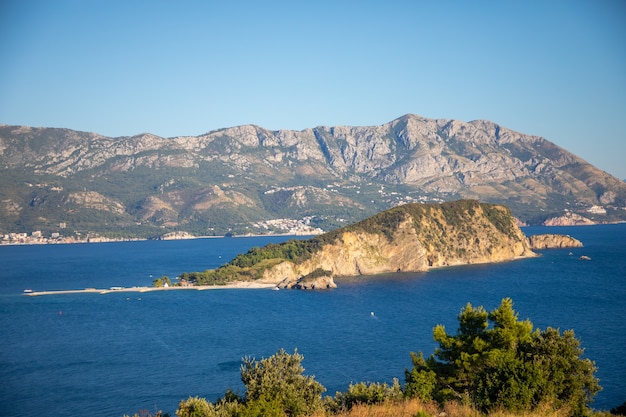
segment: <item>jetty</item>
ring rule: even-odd
[[[87,288],[83,289],[63,290],[49,290],[41,291],[25,290],[23,295],[30,296],[58,295],[65,294],[79,294],[83,293],[100,294],[131,292],[143,292],[166,291],[189,290],[196,290],[200,291],[205,290],[230,289],[270,289],[275,287],[275,284],[252,282],[236,282],[223,285],[178,286],[158,287],[139,286],[129,287],[111,287],[107,289]]]

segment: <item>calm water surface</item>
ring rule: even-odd
[[[250,290],[184,291],[140,293],[82,294],[23,297],[22,290],[76,289],[94,287],[149,285],[155,277],[215,267],[252,247],[288,239],[283,237],[215,239],[64,245],[0,247],[0,327],[4,341],[0,346],[0,414],[15,416],[53,415],[58,416],[120,416],[144,409],[160,409],[173,414],[180,400],[195,394],[214,400],[229,388],[244,391],[238,375],[242,356],[268,357],[281,348],[302,352],[307,375],[314,375],[331,393],[345,390],[350,382],[403,380],[404,369],[410,366],[409,351],[433,352],[432,327],[441,322],[453,333],[457,327],[456,316],[467,301],[493,310],[503,297],[512,297],[521,318],[529,318],[539,328],[550,326],[575,330],[587,356],[596,361],[603,391],[596,397],[595,408],[608,409],[626,401],[626,225],[569,228],[527,228],[526,233],[567,233],[585,242],[582,249],[543,251],[541,257],[499,264],[438,269],[425,274],[398,274],[337,280],[339,289],[317,292]],[[591,261],[578,260],[581,255],[591,256]]]

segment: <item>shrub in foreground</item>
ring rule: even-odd
[[[367,382],[369,383],[362,382],[350,385],[346,393],[337,392],[334,398],[328,400],[326,405],[328,410],[335,413],[352,409],[355,405],[366,405],[379,404],[391,401],[401,401],[404,396],[403,392],[398,380],[395,378],[391,386],[386,383]]]
[[[182,400],[176,413],[177,417],[232,417],[353,416],[434,416],[443,411],[449,417],[475,417],[487,415],[495,417],[526,416],[561,417],[591,415],[588,405],[600,388],[595,374],[596,368],[592,361],[582,358],[583,351],[573,332],[549,328],[543,331],[534,328],[529,320],[519,321],[510,299],[504,299],[498,308],[490,312],[467,305],[458,316],[459,326],[456,334],[450,336],[441,324],[434,329],[434,338],[439,346],[429,358],[425,359],[422,353],[411,353],[413,368],[405,371],[406,382],[403,390],[396,379],[391,386],[384,383],[363,383],[351,384],[346,393],[337,392],[335,397],[322,399],[325,388],[311,376],[303,376],[302,357],[296,349],[292,355],[282,349],[271,357],[262,359],[244,358],[241,367],[241,377],[246,389],[245,395],[240,396],[228,390],[223,398],[213,403],[197,397]]]
[[[248,407],[256,406],[274,409],[280,407],[287,416],[298,416],[309,415],[323,408],[322,393],[327,390],[311,376],[303,375],[304,369],[301,364],[303,357],[295,350],[293,354],[289,354],[282,348],[278,353],[268,358],[258,361],[252,358],[244,358],[241,370],[241,378],[246,388],[245,402]],[[266,413],[258,415],[269,415]]]
[[[244,358],[241,368],[241,378],[246,388],[245,396],[241,397],[228,390],[224,398],[213,404],[201,398],[193,397],[180,402],[176,415],[180,417],[228,417],[232,416],[243,417],[293,417],[310,415],[323,410],[322,394],[326,389],[311,376],[303,375],[304,368],[300,365],[304,357],[295,350],[292,355],[282,349],[271,357],[258,360],[248,357]]]
[[[459,327],[456,335],[449,335],[441,324],[433,330],[434,339],[440,345],[426,361],[421,354],[412,354],[413,368],[405,371],[406,394],[428,400],[432,397],[441,403],[453,400],[464,399],[484,412],[495,410],[522,411],[531,411],[543,404],[551,404],[554,409],[569,408],[574,416],[582,416],[589,412],[587,406],[601,388],[595,375],[596,367],[592,361],[582,358],[583,351],[572,330],[561,333],[558,329],[548,328],[544,331],[534,328],[529,320],[519,321],[511,299],[503,299],[499,307],[489,313],[481,307],[475,308],[468,304],[458,317]]]

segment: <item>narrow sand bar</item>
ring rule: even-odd
[[[165,291],[190,290],[207,290],[230,289],[265,289],[274,288],[275,284],[251,282],[237,282],[232,284],[219,285],[185,286],[153,287],[112,287],[108,289],[102,289],[90,288],[74,290],[61,290],[39,291],[34,291],[24,292],[24,295],[31,296],[53,295],[64,294],[93,293],[104,294],[126,292],[142,292]]]

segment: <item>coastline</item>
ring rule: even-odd
[[[196,286],[192,285],[182,286],[155,287],[149,286],[119,287],[114,286],[107,289],[88,288],[68,290],[52,290],[34,291],[30,289],[24,290],[23,295],[32,297],[50,295],[75,294],[87,293],[94,294],[104,294],[115,293],[136,292],[143,293],[147,292],[164,291],[195,290],[199,291],[210,290],[245,289],[271,289],[278,288],[277,284],[246,281],[240,281],[222,285],[200,285]],[[519,256],[509,260],[489,262],[479,262],[480,264],[487,263],[497,263],[518,260],[540,256],[533,252],[533,255],[523,256]],[[425,272],[435,269],[446,268],[465,265],[471,265],[471,263],[463,263],[461,264],[448,265],[428,268]],[[413,272],[421,272],[419,271],[410,271]]]
[[[81,244],[111,243],[124,242],[159,241],[195,240],[196,239],[220,239],[260,237],[313,237],[317,234],[301,234],[288,232],[286,233],[260,234],[249,234],[228,236],[220,235],[194,236],[179,238],[104,238],[78,239],[71,238],[63,239],[33,238],[29,237],[13,241],[8,241],[0,240],[0,247],[5,246],[38,245],[58,245]]]
[[[132,287],[112,287],[108,289],[102,289],[90,288],[71,290],[56,290],[38,291],[24,292],[23,295],[30,296],[56,295],[63,294],[78,294],[82,293],[103,294],[129,292],[138,292],[142,293],[146,292],[163,291],[192,290],[199,290],[197,291],[208,290],[235,289],[270,289],[277,286],[272,284],[253,282],[235,282],[229,284],[219,285],[185,286],[155,287],[140,286]]]
[[[320,233],[310,233],[284,232],[286,233],[247,234],[227,236],[223,235],[211,235],[193,236],[166,238],[161,237],[155,238],[136,238],[132,237],[120,238],[95,237],[80,239],[73,237],[69,237],[56,239],[46,238],[34,238],[27,235],[15,240],[6,240],[0,239],[0,247],[5,246],[38,245],[55,245],[78,244],[112,243],[121,242],[153,241],[168,241],[183,240],[206,239],[240,238],[259,237],[314,237]],[[626,223],[626,221],[616,221],[612,222],[601,222],[590,224],[575,224],[553,225],[549,226],[543,225],[530,225],[519,226],[522,230],[529,227],[552,227],[556,228],[563,227],[596,226],[621,224]]]

